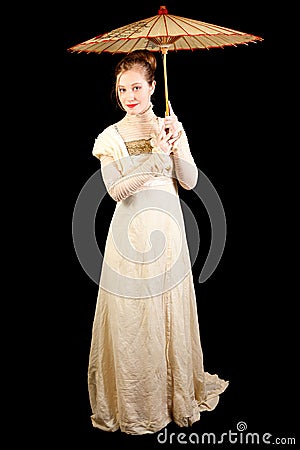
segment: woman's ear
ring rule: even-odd
[[[152,96],[153,92],[154,94],[156,83],[155,79],[152,83],[152,85],[150,89],[150,92]]]

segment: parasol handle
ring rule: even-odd
[[[166,116],[169,116],[169,109],[168,92],[167,73],[166,54],[167,56],[168,48],[164,47],[161,48],[161,50],[163,55],[163,59],[164,77],[165,97],[166,109]]]

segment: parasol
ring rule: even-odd
[[[246,45],[250,42],[262,41],[263,38],[228,28],[215,25],[208,23],[169,14],[166,6],[161,6],[157,15],[129,24],[97,36],[69,48],[68,51],[73,52],[98,53],[106,52],[113,53],[129,53],[134,50],[147,49],[151,51],[160,51],[163,56],[164,82],[166,107],[166,115],[170,115],[169,114],[167,71],[166,56],[168,51],[187,50],[206,49],[229,46],[236,46],[241,43]]]

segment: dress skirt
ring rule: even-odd
[[[176,184],[172,179],[165,178],[145,185],[143,189],[124,200],[117,203],[107,236],[93,325],[88,372],[88,387],[92,413],[91,418],[93,426],[106,431],[120,430],[130,434],[156,433],[172,421],[181,427],[189,426],[200,419],[200,411],[215,409],[220,395],[229,384],[217,376],[204,371],[195,292],[183,216]]]

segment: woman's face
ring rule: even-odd
[[[128,114],[133,115],[139,114],[146,110],[149,107],[150,103],[151,96],[154,91],[155,81],[153,81],[151,87],[144,77],[143,72],[136,69],[132,69],[126,71],[121,74],[117,80],[117,94],[119,98],[121,104],[124,109]]]

